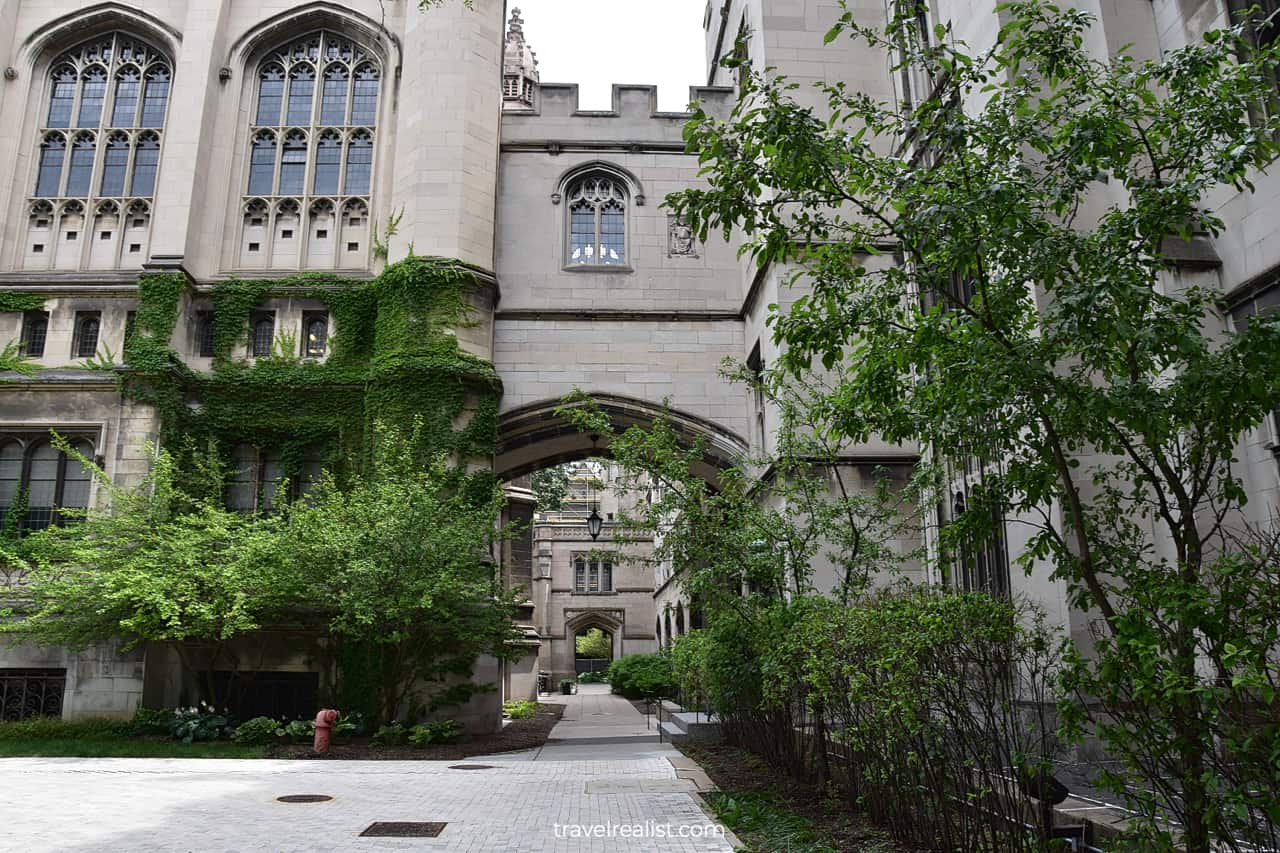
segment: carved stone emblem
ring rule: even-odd
[[[668,215],[669,252],[669,256],[698,257],[695,238],[691,227],[675,215]]]

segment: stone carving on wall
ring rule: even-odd
[[[673,257],[677,256],[695,258],[699,257],[695,238],[691,227],[679,217],[673,214],[668,216],[668,230],[669,242],[668,255]]]

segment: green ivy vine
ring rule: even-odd
[[[169,345],[190,286],[182,274],[145,275],[139,281],[139,305],[133,332],[126,344],[123,391],[133,399],[157,407],[163,443],[172,448],[206,449],[212,445],[225,455],[242,442],[280,455],[286,477],[297,475],[306,456],[322,458],[341,477],[343,464],[365,458],[373,420],[406,424],[421,417],[423,453],[450,453],[460,474],[473,462],[491,458],[495,444],[501,383],[491,363],[461,351],[453,331],[471,323],[468,297],[479,285],[475,270],[450,259],[410,256],[368,280],[313,273],[272,280],[229,280],[212,286],[214,356],[210,372],[192,370]],[[336,327],[324,362],[292,357],[236,358],[237,348],[246,342],[252,312],[268,298],[291,295],[324,302]],[[467,485],[486,489],[493,475],[470,476]]]
[[[0,312],[20,312],[42,310],[46,297],[37,293],[10,291],[0,291]]]

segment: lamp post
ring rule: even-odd
[[[594,483],[589,481],[590,485],[592,505],[591,512],[587,519],[588,532],[593,541],[598,539],[602,531],[603,520],[598,511],[598,507],[594,495]],[[599,436],[593,433],[590,436],[594,456]]]

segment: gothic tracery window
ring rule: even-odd
[[[28,210],[27,244],[22,254],[24,269],[63,269],[133,267],[145,261],[151,207],[169,93],[171,62],[160,50],[130,35],[118,32],[93,38],[57,56],[50,66],[46,108],[41,111],[44,121],[39,137],[32,197]],[[119,220],[121,210],[129,210],[140,221],[127,236],[121,227],[99,231],[99,240],[78,240],[83,221]]]
[[[579,179],[569,185],[567,192],[569,224],[568,262],[570,266],[617,266],[626,264],[626,214],[628,195],[622,182],[612,177],[592,174]]]
[[[256,90],[249,133],[246,184],[238,265],[243,267],[300,268],[362,267],[368,264],[369,248],[367,212],[373,177],[375,128],[380,84],[380,65],[371,52],[351,40],[329,31],[315,32],[270,52],[260,63],[255,74]]]

